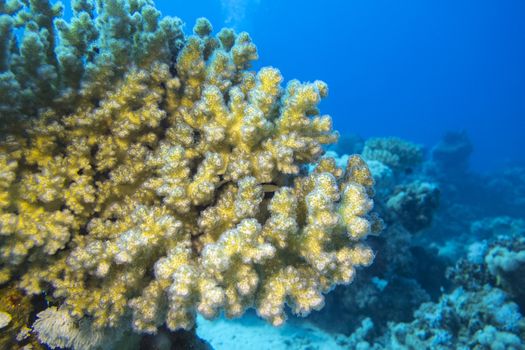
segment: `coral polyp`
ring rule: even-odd
[[[330,117],[320,114],[317,105],[329,92],[324,82],[302,83],[293,79],[284,86],[279,69],[267,67],[255,72],[248,70],[258,54],[248,34],[224,29],[213,37],[211,23],[199,18],[192,36],[183,37],[180,19],[161,17],[151,1],[73,1],[74,16],[68,21],[61,18],[61,7],[42,0],[23,2],[12,1],[1,5],[0,34],[5,47],[0,48],[0,90],[10,94],[1,94],[2,128],[0,163],[0,186],[1,282],[16,282],[27,294],[51,293],[55,305],[41,312],[35,328],[40,338],[51,346],[88,347],[86,338],[94,346],[128,328],[140,333],[153,333],[164,324],[170,329],[192,329],[197,312],[210,319],[223,312],[230,317],[241,316],[249,307],[276,326],[285,321],[284,304],[301,316],[323,306],[323,294],[338,284],[351,283],[356,267],[371,264],[373,252],[362,241],[381,226],[372,212],[373,181],[365,163],[357,156],[350,157],[346,169],[337,168],[334,159],[323,159],[309,175],[305,170],[306,165],[319,162],[323,145],[337,141]],[[59,333],[58,320],[67,334]],[[23,31],[18,38],[15,29]]]

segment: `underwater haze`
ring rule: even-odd
[[[226,26],[248,31],[259,49],[260,58],[256,67],[271,65],[279,68],[286,79],[314,80],[321,79],[328,83],[331,95],[322,104],[323,112],[333,116],[335,129],[359,134],[364,137],[377,136],[400,136],[428,146],[436,143],[446,132],[466,130],[474,143],[473,168],[482,171],[494,170],[506,163],[525,162],[525,20],[525,2],[518,0],[492,1],[488,0],[400,1],[372,0],[286,0],[220,0],[168,1],[158,0],[157,4],[164,14],[176,14],[186,22],[189,30],[197,17],[206,16],[217,29]]]

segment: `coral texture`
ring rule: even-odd
[[[493,244],[485,257],[485,261],[488,271],[496,280],[499,286],[507,291],[516,301],[523,311],[525,307],[525,238],[522,236],[517,236],[512,239],[501,239],[497,244]]]
[[[410,323],[392,323],[389,330],[380,341],[370,343],[367,339],[368,334],[373,330],[373,323],[368,319],[364,320],[361,327],[347,341],[348,347],[359,349],[436,349],[440,350],[451,349],[524,349],[521,339],[525,331],[525,322],[516,304],[508,300],[507,295],[499,289],[486,285],[483,289],[477,292],[467,292],[459,287],[451,293],[443,295],[438,303],[424,303],[414,314],[415,320]]]
[[[373,265],[367,269],[367,273],[359,274],[351,285],[338,287],[326,297],[326,304],[323,309],[308,316],[308,321],[330,332],[349,334],[353,332],[363,320],[368,318],[373,324],[373,335],[377,336],[388,329],[388,322],[410,322],[414,311],[424,302],[436,299],[448,285],[445,275],[447,264],[437,256],[437,251],[418,244],[424,235],[438,207],[439,191],[432,179],[426,180],[422,173],[423,167],[417,167],[411,174],[403,173],[394,175],[390,167],[377,160],[366,160],[375,181],[375,207],[385,221],[386,227],[381,235],[370,237],[366,242],[378,253]],[[345,155],[337,158],[335,154],[337,165],[342,162],[349,156]],[[405,152],[401,149],[393,149],[392,152]],[[334,151],[328,151],[325,155],[333,155]]]
[[[436,184],[417,180],[408,184],[396,187],[394,193],[388,200],[386,204],[389,214],[397,216],[397,220],[408,230],[413,233],[420,231],[431,224],[434,211],[439,207],[439,190]]]
[[[489,175],[474,175],[465,169],[453,174],[444,167],[436,167],[436,157],[424,161],[410,172],[394,171],[379,160],[366,160],[375,181],[375,206],[385,221],[386,227],[382,235],[370,237],[367,242],[377,253],[374,263],[365,273],[359,274],[351,285],[338,287],[326,297],[326,304],[323,309],[308,316],[304,327],[316,326],[329,332],[331,340],[338,344],[328,346],[335,349],[525,349],[525,319],[522,314],[525,309],[525,226],[522,213],[512,214],[518,207],[507,202],[497,203],[497,207],[505,207],[505,211],[494,210],[496,202],[501,198],[524,199],[520,194],[521,171],[514,167],[500,173]],[[464,147],[441,147],[444,164],[467,163],[461,154],[468,156],[468,152],[456,152]],[[319,339],[313,330],[302,337],[311,343],[301,344],[303,348],[319,346],[311,339]],[[402,159],[403,147],[391,148],[390,155],[382,160]],[[500,187],[498,194],[486,184],[492,183],[507,183],[508,188]],[[446,204],[437,207],[438,199]],[[335,161],[341,162],[345,154]],[[507,182],[509,173],[513,180]]]
[[[368,161],[372,160],[379,161],[392,169],[397,174],[405,172],[408,173],[412,172],[414,167],[420,165],[423,160],[423,151],[422,146],[414,144],[408,141],[395,137],[388,137],[384,138],[370,138],[365,143],[362,155]]]
[[[316,105],[328,94],[325,82],[301,83],[293,79],[283,89],[281,73],[273,67],[263,68],[257,73],[248,70],[258,53],[248,34],[224,29],[213,37],[210,22],[199,18],[192,36],[183,38],[180,19],[162,18],[150,0],[73,1],[74,17],[68,22],[60,18],[60,7],[45,0],[31,0],[23,5],[15,1],[1,4],[0,35],[8,47],[0,47],[0,89],[12,95],[0,94],[4,128],[0,146],[0,254],[2,283],[21,275],[19,286],[29,293],[50,292],[56,304],[40,313],[35,327],[41,339],[52,346],[85,346],[90,333],[94,344],[113,328],[132,327],[135,332],[153,333],[164,323],[170,329],[192,329],[197,312],[211,319],[223,310],[230,317],[240,316],[250,306],[275,326],[285,321],[284,305],[288,304],[294,313],[303,315],[323,306],[323,294],[335,285],[351,283],[356,267],[371,264],[374,255],[362,240],[382,226],[372,211],[373,180],[364,162],[357,155],[349,158],[345,169],[338,168],[331,157],[320,160],[310,175],[302,167],[319,160],[323,145],[336,141],[329,116],[320,115]],[[13,32],[18,27],[22,32],[20,39]]]
[[[46,348],[38,342],[37,337],[31,334],[31,330],[27,325],[31,318],[34,311],[34,306],[30,297],[26,295],[20,290],[11,285],[3,286],[0,290],[0,349],[31,349],[38,350]]]
[[[377,330],[381,325],[379,321],[369,317],[362,319],[361,326],[348,337],[341,337],[340,342],[349,348],[364,349],[517,349],[525,349],[523,342],[525,335],[525,319],[522,314],[523,306],[523,287],[523,246],[525,239],[518,237],[511,238],[506,236],[490,242],[481,242],[471,245],[468,256],[459,260],[456,265],[448,270],[448,277],[455,286],[451,292],[443,293],[437,302],[427,302],[420,305],[409,322],[389,322],[386,330],[378,334]],[[387,298],[384,294],[381,299]]]

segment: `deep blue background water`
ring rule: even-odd
[[[473,167],[478,170],[491,170],[510,161],[525,161],[525,0],[435,0],[431,1],[409,0],[399,1],[377,0],[325,0],[321,1],[293,0],[157,0],[157,5],[165,15],[176,15],[187,23],[186,31],[190,32],[196,18],[202,16],[209,18],[217,30],[226,25],[249,31],[259,50],[260,60],[257,66],[270,65],[280,68],[286,79],[298,78],[304,80],[322,79],[330,85],[330,96],[322,103],[322,112],[332,115],[337,129],[343,132],[353,132],[365,137],[394,135],[428,145],[434,145],[447,130],[467,130],[474,143]]]
[[[224,25],[249,32],[258,48],[260,59],[254,68],[270,65],[279,68],[287,80],[295,78],[305,81],[324,80],[330,85],[330,96],[321,104],[322,112],[333,116],[335,128],[343,133],[356,133],[363,137],[380,136],[398,136],[430,147],[438,142],[444,132],[466,130],[473,142],[475,149],[472,159],[472,168],[479,171],[491,171],[510,163],[525,163],[525,0],[406,0],[400,1],[376,0],[157,0],[156,5],[164,15],[179,16],[186,24],[186,34],[190,33],[196,19],[203,16],[211,20],[216,32]]]

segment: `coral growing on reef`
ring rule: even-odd
[[[396,187],[393,194],[387,200],[386,204],[389,214],[397,217],[393,221],[399,222],[408,230],[413,233],[420,231],[431,224],[433,216],[439,205],[439,190],[436,184],[417,180],[408,184]]]
[[[396,174],[403,173],[411,173],[416,166],[420,165],[423,160],[423,151],[422,146],[414,144],[408,141],[395,137],[388,137],[384,138],[370,138],[365,143],[362,155],[365,160],[370,161],[372,160],[381,162],[392,169]]]
[[[485,262],[489,273],[495,278],[498,285],[512,295],[521,308],[525,308],[525,238],[518,236],[512,239],[502,240],[491,246],[485,257]]]
[[[449,284],[445,277],[447,262],[437,256],[437,251],[418,244],[434,215],[439,201],[439,190],[434,182],[424,176],[419,166],[412,174],[400,173],[394,176],[392,169],[378,160],[366,160],[375,181],[374,188],[376,192],[375,206],[385,221],[386,227],[380,236],[369,237],[368,243],[377,253],[374,263],[365,274],[359,274],[351,285],[338,287],[326,297],[326,306],[321,310],[310,315],[308,321],[325,330],[345,334],[351,334],[364,319],[368,318],[374,325],[373,334],[378,335],[385,331],[389,322],[410,322],[413,313],[421,303],[436,299]],[[342,162],[347,156],[336,157],[336,163]],[[401,149],[393,152],[403,152]],[[415,232],[422,232],[414,236]]]
[[[413,319],[408,322],[390,322],[387,329],[382,333],[377,333],[378,322],[370,317],[363,319],[361,326],[351,336],[340,339],[341,343],[351,348],[368,349],[417,349],[421,348],[446,349],[524,349],[523,340],[525,336],[525,319],[522,314],[523,306],[524,245],[525,239],[521,237],[502,237],[490,242],[478,242],[470,247],[467,258],[460,259],[453,268],[449,268],[447,276],[456,287],[452,292],[442,294],[438,302],[423,303],[414,313]]]
[[[9,127],[12,132],[11,122],[15,122],[36,116],[41,109],[53,108],[56,113],[65,114],[73,112],[81,104],[101,99],[132,67],[149,69],[154,62],[171,63],[177,55],[183,40],[182,23],[178,18],[165,17],[161,19],[151,0],[135,0],[131,1],[113,0],[100,1],[72,0],[73,18],[67,23],[61,16],[63,6],[59,1],[53,4],[46,0],[24,1],[12,0],[0,2],[0,124],[0,128]],[[15,30],[23,30],[23,35],[17,35]]]
[[[326,297],[326,307],[308,317],[307,322],[330,332],[340,348],[351,349],[525,349],[525,320],[522,315],[525,308],[525,254],[524,223],[521,213],[507,216],[519,207],[506,203],[501,216],[497,216],[493,202],[502,197],[512,197],[517,201],[524,199],[519,194],[519,171],[512,171],[514,181],[509,182],[509,189],[485,196],[490,177],[475,176],[463,169],[465,176],[459,177],[437,167],[436,158],[426,161],[410,173],[393,172],[391,168],[378,160],[366,160],[375,181],[375,205],[385,220],[386,228],[380,236],[369,238],[368,243],[377,253],[374,263],[365,274],[359,274],[351,285],[338,287]],[[456,143],[457,148],[440,146],[442,165],[449,164],[468,156],[467,148]],[[438,198],[445,200],[438,210]],[[432,217],[437,223],[429,227]],[[458,255],[464,253],[465,257],[460,259]]]
[[[388,332],[384,334],[382,338],[370,341],[369,334],[373,328],[369,319],[363,321],[362,327],[355,332],[353,336],[346,340],[349,348],[368,349],[441,349],[523,349],[522,339],[525,334],[525,320],[519,311],[517,305],[509,300],[504,292],[486,285],[482,290],[475,292],[468,292],[460,288],[456,289],[452,293],[443,295],[438,303],[424,303],[414,314],[415,319],[410,323],[391,323]]]
[[[26,4],[2,8],[2,35],[11,44],[1,52],[1,88],[12,92],[11,103],[0,101],[5,125],[0,146],[0,235],[1,282],[12,280],[21,275],[18,285],[28,293],[51,292],[57,305],[40,312],[35,328],[40,339],[52,346],[95,347],[114,327],[152,333],[165,323],[169,329],[191,329],[197,312],[211,319],[223,310],[231,318],[254,306],[260,316],[277,325],[285,321],[284,304],[300,315],[323,306],[323,294],[336,285],[352,281],[356,267],[371,264],[373,251],[361,242],[370,233],[380,229],[380,220],[372,213],[373,181],[365,163],[356,155],[349,158],[345,169],[338,168],[332,158],[321,159],[311,174],[300,173],[302,165],[318,161],[323,145],[336,141],[329,116],[320,116],[316,105],[327,95],[327,86],[319,81],[304,84],[292,79],[284,89],[279,71],[268,66],[255,73],[247,70],[258,53],[248,34],[225,29],[213,37],[210,22],[200,18],[194,28],[195,35],[183,39],[179,19],[161,18],[150,0],[73,1],[74,16],[69,23],[59,18],[60,8],[44,0],[35,0]],[[24,28],[20,45],[13,29],[20,26]]]

